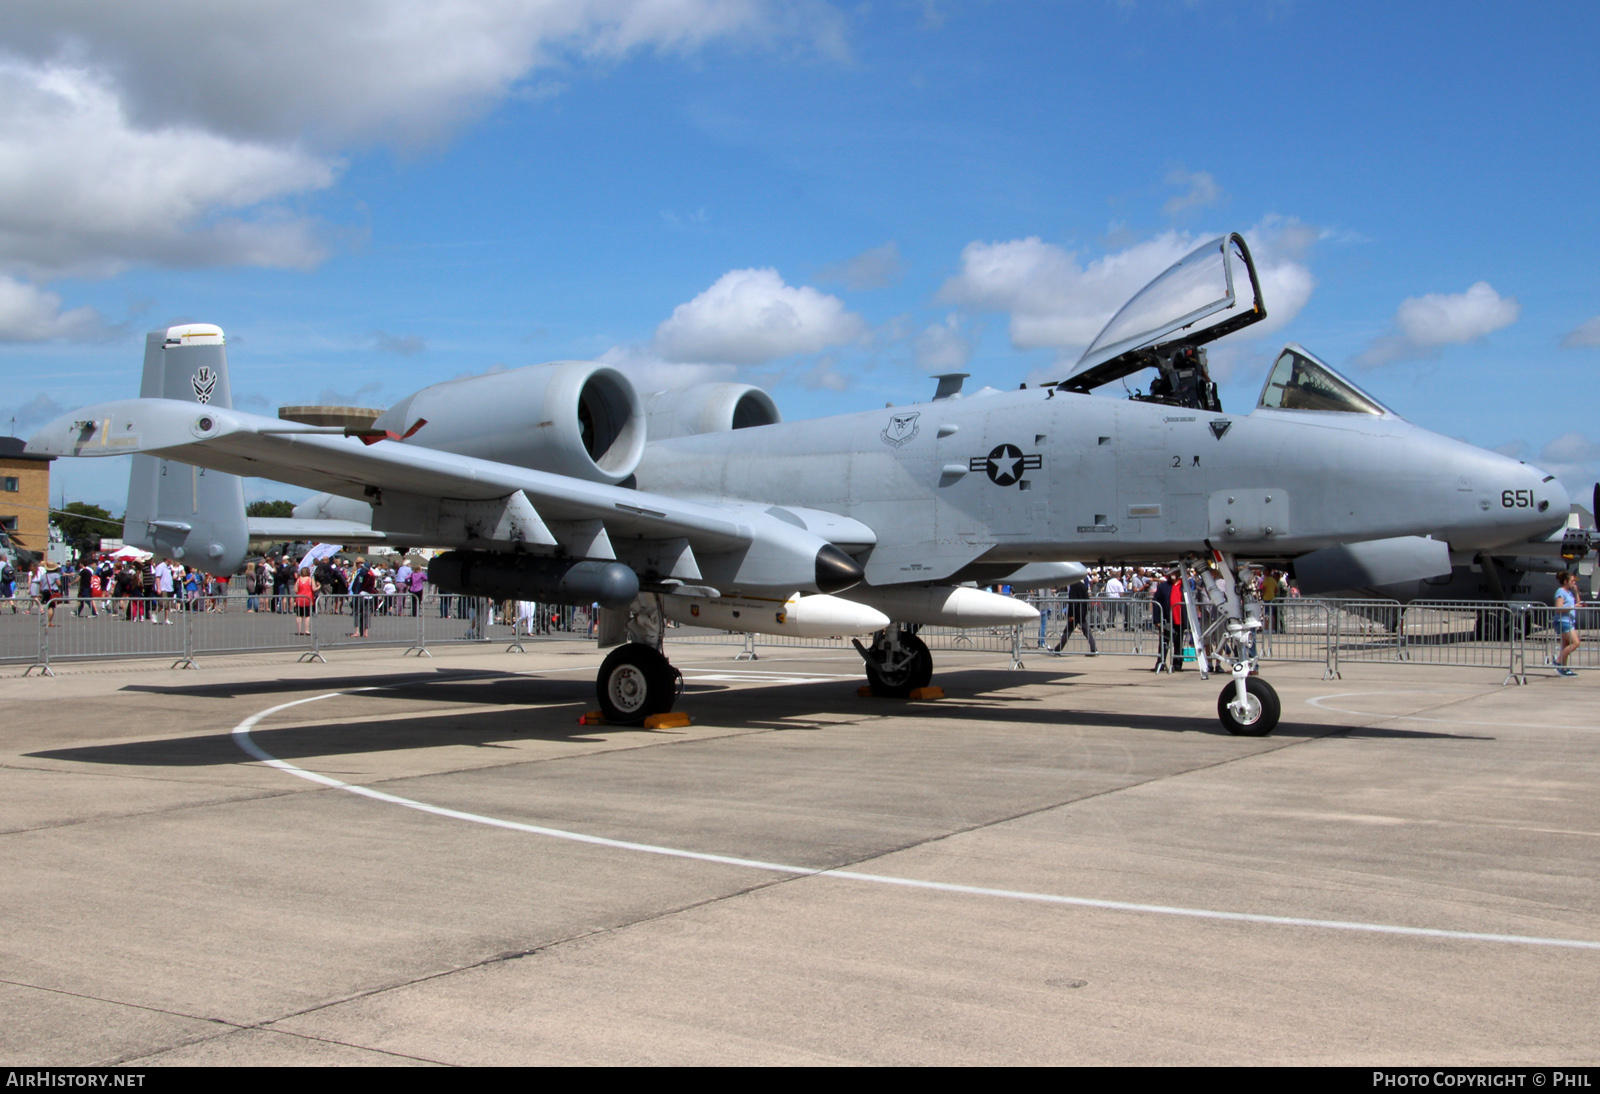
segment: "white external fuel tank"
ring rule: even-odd
[[[803,638],[824,638],[836,636],[869,634],[888,627],[891,619],[876,609],[832,595],[820,594],[801,596],[797,594],[785,601],[729,597],[710,598],[668,594],[661,599],[663,613],[670,619],[684,625]]]
[[[1024,601],[971,587],[942,585],[876,588],[864,585],[858,585],[838,595],[882,611],[897,622],[958,627],[1008,626],[1033,622],[1039,618],[1039,611]]]

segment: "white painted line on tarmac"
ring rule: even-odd
[[[817,876],[908,888],[1095,909],[1280,926],[1294,926],[1390,935],[1594,950],[1600,950],[1600,941],[1452,930],[1338,920],[1269,915],[1106,900],[938,882],[836,869],[819,869],[615,839],[518,822],[441,807],[349,783],[295,766],[265,752],[249,734],[265,718],[296,706],[358,692],[383,690],[383,685],[322,694],[273,706],[242,720],[231,732],[238,747],[264,764],[309,781],[379,801],[451,819],[574,842],[636,852],[799,876]]]

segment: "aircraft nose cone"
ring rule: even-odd
[[[1549,482],[1542,484],[1540,503],[1541,508],[1548,501],[1548,512],[1565,516],[1570,512],[1571,504],[1570,494],[1558,479],[1554,479]]]
[[[837,593],[860,583],[864,578],[864,570],[854,559],[832,544],[826,544],[817,552],[815,564],[815,577],[817,589],[823,593]]]
[[[1538,467],[1519,462],[1512,464],[1509,460],[1498,468],[1498,474],[1492,480],[1499,489],[1490,491],[1484,502],[1483,522],[1486,529],[1493,528],[1503,545],[1545,535],[1561,527],[1567,520],[1571,502],[1569,493],[1561,482]]]

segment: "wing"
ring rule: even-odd
[[[56,456],[101,456],[147,453],[242,476],[257,476],[370,502],[373,531],[418,538],[436,545],[625,561],[647,582],[689,582],[754,593],[833,592],[861,581],[861,566],[832,543],[873,544],[877,537],[861,523],[833,515],[825,526],[754,502],[705,504],[387,440],[370,441],[238,411],[174,400],[146,398],[105,403],[83,409],[45,426],[29,441],[28,452]]]

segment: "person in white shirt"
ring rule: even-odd
[[[1106,582],[1104,595],[1113,602],[1108,608],[1108,626],[1116,626],[1125,621],[1125,606],[1120,602],[1126,591],[1126,586],[1118,573],[1114,572]]]
[[[174,575],[172,567],[166,559],[161,559],[153,569],[156,585],[155,591],[158,599],[159,609],[162,618],[159,622],[170,625],[171,602],[174,594]],[[158,622],[152,613],[151,623]]]

